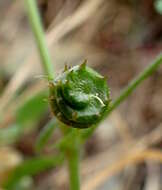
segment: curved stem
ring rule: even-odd
[[[45,38],[41,21],[38,9],[35,0],[25,0],[26,9],[28,14],[29,19],[31,24],[32,30],[35,36],[36,43],[38,47],[42,63],[45,73],[46,74],[47,74],[49,80],[53,78],[54,76],[53,67],[48,50],[48,49]]]

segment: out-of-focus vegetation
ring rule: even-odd
[[[160,0],[155,1],[155,5],[154,3],[156,11],[160,14],[162,14],[162,1]]]
[[[57,148],[63,143],[59,141],[61,135],[56,125],[53,134],[51,125],[46,125],[51,119],[47,93],[48,85],[46,77],[42,71],[39,58],[25,12],[23,1],[19,0],[12,1],[8,0],[0,0],[0,7],[0,184],[2,189],[44,189],[68,189],[68,183],[65,165],[62,165],[64,155],[58,155]],[[104,75],[108,77],[108,82],[111,88],[111,98],[115,99],[123,87],[127,85],[129,81],[147,66],[162,50],[162,15],[161,0],[109,0],[59,0],[40,0],[38,2],[46,33],[47,41],[56,73],[60,72],[65,64],[74,65],[87,58],[91,66]],[[84,190],[105,189],[138,190],[161,189],[162,185],[160,180],[162,176],[161,171],[162,154],[161,150],[162,138],[162,68],[160,68],[131,95],[124,104],[110,116],[108,120],[105,120],[86,144],[81,156],[81,171],[82,183],[80,187]],[[71,135],[64,140],[70,143]],[[45,136],[40,135],[42,130],[46,131]],[[56,120],[51,120],[53,125]],[[46,139],[50,136],[48,143]]]

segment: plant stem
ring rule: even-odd
[[[70,186],[70,190],[80,190],[80,186],[79,171],[79,151],[78,147],[73,147],[73,148],[68,150],[67,153],[68,166],[69,170],[69,176]]]
[[[49,55],[48,48],[46,42],[42,25],[39,13],[36,2],[35,0],[25,0],[25,3],[29,19],[31,24],[32,30],[35,36],[36,43],[38,47],[39,50],[42,63],[45,73],[48,77],[49,80],[54,78],[53,66]]]
[[[36,42],[38,47],[44,70],[47,75],[49,80],[52,79],[53,79],[54,76],[52,64],[49,54],[45,39],[43,29],[41,22],[40,17],[36,3],[36,1],[34,0],[25,0],[26,7],[28,12],[28,16],[31,23],[32,29],[35,36]],[[71,146],[66,150],[66,155],[68,162],[69,169],[70,189],[73,190],[78,190],[80,189],[79,170],[79,146],[77,138],[77,134],[76,134],[73,140],[73,142]]]
[[[116,98],[116,100],[114,100],[108,109],[105,113],[101,121],[102,122],[105,118],[109,116],[113,110],[114,110],[133,92],[138,86],[139,85],[153,73],[162,63],[162,54],[160,54],[155,60],[152,64],[151,64],[143,71],[139,74],[139,76],[130,82],[126,88],[122,90],[119,96],[119,97]],[[82,136],[83,142],[90,137],[98,126],[99,125],[96,125],[89,129],[86,129],[88,130],[82,132]]]
[[[80,190],[80,174],[79,170],[80,154],[80,135],[79,130],[74,128],[70,128],[70,130],[66,130],[69,128],[65,125],[60,125],[61,130],[64,135],[63,139],[65,140],[63,141],[62,141],[59,147],[61,149],[65,151],[66,158],[68,163],[69,179],[70,186],[70,190]]]
[[[146,79],[159,67],[162,62],[162,53],[154,62],[147,67],[144,71],[139,74],[139,76],[130,82],[130,84],[123,90],[122,91],[119,96],[110,106],[108,110],[105,115],[106,118],[114,109],[115,109],[132,93],[136,88],[139,84],[140,84]]]

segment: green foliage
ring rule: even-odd
[[[84,128],[88,127],[97,122],[102,118],[102,116],[108,107],[109,103],[109,90],[105,78],[92,69],[84,63],[79,66],[74,67],[66,70],[61,74],[52,82],[50,82],[50,101],[51,107],[55,115],[64,123],[71,126],[78,128]]]
[[[17,109],[15,112],[16,119],[14,124],[13,124],[8,127],[4,128],[0,128],[0,145],[4,144],[8,144],[13,143],[23,132],[24,134],[25,129],[30,130],[28,129],[32,130],[34,126],[36,126],[40,120],[43,114],[47,111],[48,107],[48,104],[43,100],[48,98],[46,97],[48,96],[46,91],[42,91],[30,97],[19,107],[17,107]]]
[[[162,0],[155,0],[154,3],[155,11],[156,9],[157,13],[161,14],[162,16]]]
[[[47,156],[37,157],[26,160],[18,166],[16,168],[10,175],[8,179],[4,184],[4,188],[7,190],[11,190],[16,189],[16,186],[21,179],[26,176],[32,176],[40,173],[41,172],[56,166],[61,164],[63,160],[63,155],[59,154],[61,155],[53,156]]]
[[[16,123],[22,127],[24,128],[26,127],[30,127],[30,129],[34,125],[39,122],[39,120],[45,111],[47,111],[48,107],[47,103],[43,100],[46,99],[47,99],[47,92],[43,91],[40,92],[33,96],[28,98],[28,100],[20,107],[16,110]]]
[[[67,131],[63,129],[64,138],[60,140],[55,146],[64,149],[66,160],[67,158],[69,169],[70,190],[80,190],[79,175],[79,165],[80,133],[84,142],[94,131],[97,126],[97,122],[102,121],[106,117],[124,101],[136,88],[140,84],[158,68],[162,61],[162,54],[155,62],[142,72],[140,76],[138,77],[124,89],[114,102],[113,101],[110,107],[109,102],[109,90],[106,83],[105,79],[100,75],[85,65],[77,66],[71,69],[67,70],[53,81],[50,84],[50,103],[53,111],[56,116],[64,123],[72,126],[78,128],[78,127],[83,128],[88,127],[94,124],[96,125],[79,133],[75,129],[71,128],[71,129],[66,126]],[[52,67],[52,65],[45,40],[42,27],[35,0],[25,0],[26,5],[33,32],[36,40],[45,73],[48,77],[49,80],[54,77]],[[53,131],[52,124],[43,134],[39,143],[38,149],[45,144],[50,136],[49,133]],[[161,13],[161,1],[157,0],[156,3],[157,10]],[[27,167],[21,169],[16,172],[20,173],[24,173],[25,175],[29,172],[21,172],[24,171],[28,171],[28,164]],[[36,173],[41,170],[34,169],[36,162],[35,160],[35,164],[30,163],[30,168],[33,164],[34,171],[30,173],[31,175]],[[10,184],[14,184],[17,178],[13,176]],[[20,121],[25,121],[20,123],[28,123],[24,119],[18,119]],[[26,112],[22,113],[26,115]],[[40,167],[41,168],[42,163],[41,162]],[[31,114],[29,117],[33,115]],[[23,114],[22,117],[18,117],[23,118]],[[64,145],[68,144],[68,146]]]
[[[42,150],[45,146],[47,143],[49,139],[52,135],[54,131],[54,129],[58,126],[58,122],[57,122],[56,118],[52,118],[54,119],[50,120],[41,132],[37,140],[36,145],[36,149],[38,152]]]

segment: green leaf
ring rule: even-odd
[[[49,139],[52,135],[54,130],[58,125],[58,123],[56,119],[57,118],[54,118],[50,120],[43,129],[42,131],[41,131],[36,143],[36,149],[38,152],[42,150],[45,146],[47,143]]]
[[[40,173],[41,172],[56,166],[61,164],[63,161],[63,154],[61,154],[57,156],[47,156],[37,157],[26,160],[14,169],[14,170],[9,176],[7,180],[8,181],[5,181],[4,185],[3,185],[6,190],[13,190],[22,178],[26,176],[33,176]]]
[[[47,99],[47,93],[46,91],[42,91],[29,98],[22,106],[17,109],[16,114],[16,123],[17,123],[22,127],[31,127],[37,123],[43,114],[47,110],[48,106],[47,102],[44,101],[44,99]]]
[[[24,131],[24,129],[31,129],[38,123],[45,112],[47,111],[48,107],[48,103],[43,100],[46,99],[47,99],[47,91],[41,91],[36,94],[29,97],[22,105],[18,107],[15,113],[16,117],[15,123],[5,128],[0,129],[0,145],[9,144],[14,142]]]

